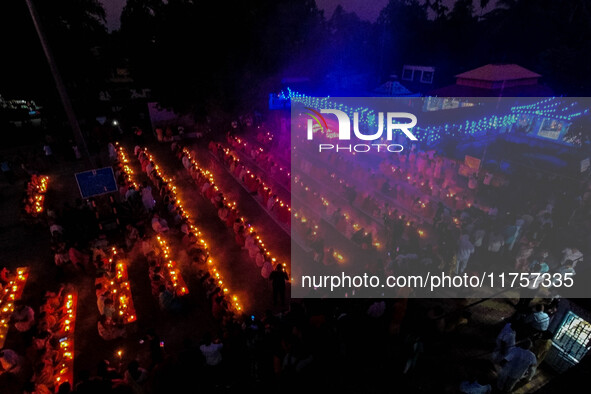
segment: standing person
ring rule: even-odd
[[[148,182],[143,182],[142,189],[141,187],[141,192],[142,202],[147,212],[152,212],[155,206],[155,201],[153,196],[151,187],[146,183]]]
[[[525,339],[519,346],[512,348],[504,359],[505,363],[498,376],[497,385],[501,392],[512,392],[514,387],[521,379],[525,378],[532,379],[537,363],[536,356],[530,350],[532,346],[532,341],[529,339]]]
[[[553,335],[551,331],[545,331],[540,334],[538,338],[534,340],[532,346],[531,351],[536,357],[537,361],[536,370],[546,357],[549,351],[552,347],[552,341]],[[535,369],[532,374],[535,373]]]
[[[0,157],[0,168],[2,172],[4,177],[10,185],[14,184],[14,173],[12,169],[9,161],[3,157]]]
[[[117,160],[117,151],[113,143],[109,141],[108,145],[108,149],[109,159],[114,162],[115,161]]]
[[[136,127],[133,128],[134,139],[134,143],[137,145],[143,145],[144,142],[143,131],[141,128],[136,126]]]
[[[43,147],[43,149],[46,159],[49,163],[54,164],[56,163],[56,160],[53,154],[52,148],[51,147],[49,143],[45,143]]]
[[[475,249],[473,245],[469,240],[469,234],[465,234],[461,236],[457,253],[457,259],[456,274],[459,275],[463,273],[466,269],[469,259]]]
[[[274,271],[270,275],[268,279],[272,281],[273,291],[273,297],[274,305],[277,305],[278,297],[281,302],[281,306],[285,306],[285,292],[286,286],[285,282],[289,280],[288,276],[284,269],[283,265],[279,263]]]
[[[494,363],[500,363],[509,353],[515,345],[516,331],[513,329],[511,321],[508,321],[503,328],[499,334],[496,339],[496,344],[495,349],[492,355]]]
[[[215,382],[216,385],[218,383],[221,373],[222,355],[221,351],[223,348],[223,344],[218,340],[213,341],[210,333],[206,333],[204,336],[203,341],[199,348],[205,360],[205,365],[208,372],[208,376],[210,377],[209,382]]]

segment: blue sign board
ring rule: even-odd
[[[106,167],[104,168],[96,169],[75,174],[76,179],[81,194],[83,198],[88,198],[90,197],[117,191],[118,189],[112,168],[110,167]]]

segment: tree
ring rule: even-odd
[[[415,0],[391,0],[381,12],[377,21],[377,29],[382,32],[384,63],[382,70],[382,74],[387,73],[379,76],[383,78],[393,70],[400,70],[405,63],[421,63],[428,60],[428,53],[425,49],[430,46],[429,28],[430,24],[427,18],[427,6]]]

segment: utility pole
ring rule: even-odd
[[[76,143],[81,150],[82,155],[84,156],[91,169],[95,167],[93,159],[90,155],[83,135],[75,114],[65,86],[62,79],[52,54],[42,30],[37,12],[31,0],[25,0],[42,47],[47,60],[61,100],[69,122],[73,132]]]

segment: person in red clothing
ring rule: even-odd
[[[266,206],[268,200],[271,194],[270,188],[266,187],[265,187],[263,183],[260,183],[258,190],[258,195],[261,197],[263,205]]]
[[[237,212],[235,208],[231,207],[230,209],[229,207],[228,214],[226,219],[226,223],[227,227],[233,227],[234,224],[237,219]]]
[[[245,243],[245,241],[244,226],[240,226],[237,231],[236,234],[235,238],[236,242],[239,246],[243,246]]]
[[[74,265],[74,266],[83,271],[85,271],[89,262],[90,256],[87,254],[82,252],[79,248],[77,243],[75,243],[69,248],[68,252],[70,260]]]

